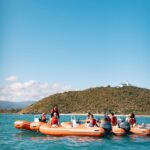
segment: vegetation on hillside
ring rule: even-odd
[[[9,109],[0,109],[0,114],[6,114],[17,113],[21,111],[21,109],[16,109],[13,108]]]
[[[121,88],[113,87],[101,87],[93,88],[81,91],[72,91],[59,94],[56,94],[45,98],[37,102],[22,110],[21,113],[39,113],[44,112],[49,113],[50,107],[51,109],[54,105],[58,106],[61,113],[86,113],[89,111],[93,113],[102,113],[106,111],[112,111],[117,113],[118,114],[127,114],[131,112],[135,112],[137,114],[149,114],[150,116],[150,90],[131,86],[126,86]]]

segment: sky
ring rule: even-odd
[[[133,85],[150,89],[150,15],[150,0],[63,0],[0,0],[0,100],[20,101],[29,100],[38,100],[44,97],[58,92],[62,92],[72,90],[80,90],[92,87],[107,86],[107,85],[116,86],[124,82],[128,81]]]

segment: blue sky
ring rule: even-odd
[[[82,0],[11,0],[0,0],[0,33],[0,50],[0,67],[1,69],[0,80],[3,85],[6,84],[4,79],[12,75],[18,78],[19,82],[23,82],[33,80],[44,83],[58,83],[66,85],[70,85],[75,89],[82,89],[96,86],[117,85],[122,82],[128,81],[135,85],[143,87],[150,88],[150,58],[150,10],[149,8],[150,4],[149,0]]]

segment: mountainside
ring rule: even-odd
[[[49,109],[53,107],[51,106],[57,105],[61,113],[86,113],[89,111],[93,113],[102,113],[105,111],[111,111],[115,112],[119,114],[127,114],[131,112],[135,112],[137,114],[149,114],[150,116],[150,90],[131,86],[126,86],[121,88],[113,87],[101,87],[93,88],[81,91],[73,91],[67,92],[60,94],[56,94],[45,98],[37,102],[22,110],[21,113],[29,113],[40,112],[38,113],[44,112],[49,113]]]
[[[35,102],[31,101],[17,102],[5,101],[0,101],[0,109],[17,109],[24,108],[34,103]]]

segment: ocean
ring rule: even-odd
[[[13,125],[16,120],[22,120],[33,121],[34,115],[28,115],[6,114],[0,114],[0,149],[3,150],[31,150],[29,149],[36,150],[73,150],[77,149],[86,150],[138,150],[136,149],[143,150],[149,150],[150,148],[150,137],[146,136],[127,135],[122,137],[118,137],[113,135],[108,135],[104,137],[74,137],[76,136],[71,137],[65,136],[67,137],[61,137],[49,136],[43,135],[37,132],[21,130],[15,129]],[[150,117],[136,117],[138,124],[143,123],[150,123]],[[61,115],[60,117],[60,121],[70,121],[70,116],[66,115]],[[81,116],[79,115],[75,117],[82,120],[87,116]]]

